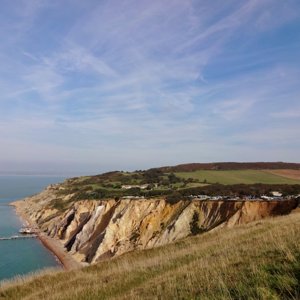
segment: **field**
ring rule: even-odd
[[[300,184],[300,179],[294,179],[286,177],[284,174],[279,172],[283,170],[278,170],[278,175],[274,172],[277,170],[268,171],[260,170],[198,170],[200,171],[188,172],[178,172],[174,174],[179,177],[187,179],[190,178],[197,179],[201,182],[211,183],[230,184],[236,184],[240,183],[249,184],[259,183],[268,184]]]
[[[266,170],[266,172],[280,176],[287,178],[298,180],[300,180],[300,170],[295,170],[283,169],[281,170]]]
[[[17,279],[13,282],[4,284],[0,289],[0,299],[50,299],[54,300],[65,299],[191,299],[300,299],[300,212],[286,216],[257,222],[250,224],[203,234],[199,236],[191,237],[170,245],[150,250],[132,252],[116,258],[77,271],[52,273],[28,279]]]

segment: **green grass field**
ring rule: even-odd
[[[190,178],[197,179],[202,183],[205,179],[209,183],[232,184],[237,184],[241,183],[248,184],[260,183],[267,184],[300,184],[300,180],[286,178],[265,172],[261,170],[230,170],[226,171],[210,170],[199,170],[201,171],[187,172],[181,172],[175,173],[177,177],[181,177],[186,179]]]

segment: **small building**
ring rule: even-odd
[[[197,195],[197,198],[201,200],[205,200],[211,198],[209,196],[205,195]]]
[[[143,190],[143,189],[147,189],[149,186],[149,184],[144,184],[142,185],[122,185],[121,187],[122,189],[126,189],[139,188]]]
[[[281,193],[277,191],[272,191],[271,194],[275,197],[282,197],[282,193]]]
[[[274,198],[269,196],[263,195],[259,198],[266,200],[274,200],[272,199]]]

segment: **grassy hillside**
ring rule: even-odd
[[[190,172],[200,170],[249,170],[247,169],[256,170],[263,170],[267,169],[271,170],[278,169],[287,169],[300,170],[300,163],[273,162],[217,162],[213,163],[192,163],[182,164],[174,166],[167,166],[158,168],[164,172]]]
[[[188,238],[174,244],[150,250],[128,253],[120,257],[102,262],[96,265],[79,270],[66,273],[61,272],[42,276],[24,281],[20,280],[14,284],[7,284],[0,288],[0,299],[150,299],[300,299],[300,212],[291,215],[254,223],[229,229],[224,229]]]
[[[241,183],[248,184],[260,183],[265,184],[299,184],[300,180],[294,179],[286,178],[281,175],[272,174],[268,172],[260,170],[227,170],[223,171],[217,170],[198,170],[200,171],[188,172],[179,172],[175,173],[178,177],[187,179],[190,178],[196,179],[202,182],[206,181],[208,183],[233,184],[237,184]]]
[[[59,196],[72,195],[68,202],[90,199],[97,199],[116,198],[133,196],[149,198],[172,195],[175,190],[183,196],[194,194],[208,193],[208,195],[220,194],[224,190],[227,194],[239,196],[242,190],[244,195],[253,195],[258,196],[276,190],[280,191],[284,194],[288,195],[292,194],[296,195],[300,193],[300,178],[295,177],[300,174],[299,170],[283,170],[286,172],[280,174],[270,173],[270,170],[202,170],[187,172],[166,173],[159,169],[151,169],[143,171],[127,172],[117,171],[91,176],[72,178],[65,181],[59,188]],[[58,198],[53,207],[58,208],[63,205]],[[289,178],[292,171],[294,178]],[[242,183],[245,186],[235,186]],[[215,186],[217,182],[219,186]]]

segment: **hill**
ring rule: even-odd
[[[287,169],[300,170],[300,163],[275,162],[218,162],[214,163],[194,163],[182,164],[174,166],[169,166],[157,168],[164,172],[190,172],[200,170],[266,170],[283,169]]]
[[[300,299],[300,212],[295,212],[290,215],[256,222],[246,225],[205,233],[201,235],[184,239],[173,244],[153,249],[128,253],[123,255],[80,270],[68,272],[55,272],[27,279],[19,279],[12,283],[4,284],[0,290],[0,299],[49,299],[53,300],[68,299],[235,299]]]
[[[132,172],[114,171],[92,176],[87,176],[68,179],[61,189],[61,193],[72,195],[72,200],[116,198],[132,196],[141,196],[147,198],[171,195],[175,190],[185,195],[194,194],[194,188],[198,188],[197,194],[210,193],[221,189],[229,191],[232,195],[236,195],[242,191],[246,194],[252,193],[251,195],[263,194],[271,191],[278,190],[284,193],[290,193],[291,185],[299,185],[294,188],[295,194],[300,194],[300,169],[295,168],[300,164],[284,163],[221,163],[220,165],[216,164],[192,164],[172,167],[154,168],[147,170],[139,170]],[[289,166],[294,169],[270,169],[279,167],[286,168]],[[195,170],[200,167],[211,168],[211,169]],[[234,186],[239,184],[244,184],[249,186]],[[221,187],[218,185],[227,185],[227,187]],[[211,184],[211,188],[206,187]],[[217,187],[213,186],[218,183]],[[220,169],[213,169],[216,167]],[[229,167],[234,169],[227,169]]]
[[[175,172],[174,174],[179,177],[186,179],[191,178],[200,182],[204,182],[208,184],[218,183],[221,184],[254,184],[258,183],[265,184],[300,184],[300,177],[296,177],[297,173],[300,176],[300,170],[292,170],[295,171],[291,174],[292,169],[287,172],[279,172],[282,171],[287,171],[286,169],[282,170],[277,169],[273,170],[254,170],[247,169],[243,170],[201,170],[186,172]],[[295,177],[291,177],[293,175]]]

